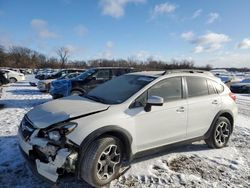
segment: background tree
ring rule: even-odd
[[[146,60],[139,60],[133,57],[126,59],[94,59],[86,61],[84,60],[69,60],[70,50],[64,47],[60,48],[56,51],[59,58],[49,57],[39,52],[33,50],[26,47],[20,46],[13,46],[7,49],[0,44],[0,67],[23,68],[33,68],[31,69],[40,68],[52,68],[56,69],[63,68],[82,68],[84,69],[92,67],[109,67],[113,66],[118,67],[134,67],[135,71],[157,70],[180,69],[192,69],[211,70],[213,67],[209,64],[201,66],[197,66],[192,60],[169,60],[171,61],[156,60],[153,58],[149,58]],[[229,71],[237,71],[246,72],[250,71],[249,67],[236,68],[233,67],[229,68],[225,68]]]
[[[61,64],[61,68],[65,68],[66,63],[67,63],[70,51],[69,49],[65,47],[60,47],[62,48],[59,48],[56,52],[60,59]]]

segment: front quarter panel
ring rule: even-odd
[[[117,106],[115,107],[111,106],[108,110],[95,114],[81,118],[74,120],[74,122],[78,123],[78,125],[73,132],[72,132],[66,137],[68,138],[76,144],[80,146],[85,139],[86,138],[92,133],[96,131],[100,130],[108,126],[117,127],[117,129],[125,130],[131,137],[132,138],[134,138],[134,123],[128,116],[124,111]],[[135,148],[134,146],[134,142],[133,140],[131,148],[133,152]]]

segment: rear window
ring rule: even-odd
[[[188,97],[195,97],[207,95],[209,94],[207,83],[207,80],[205,78],[197,77],[186,77],[188,92]]]
[[[214,86],[217,92],[218,93],[222,93],[224,90],[224,86],[221,84],[214,81],[212,81],[212,83]]]
[[[214,81],[210,80],[209,78],[207,81],[208,86],[209,94],[217,94],[216,88],[215,88],[213,83]],[[216,83],[217,82],[215,82],[215,83]]]

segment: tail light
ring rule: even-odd
[[[234,93],[230,92],[229,95],[232,100],[236,101],[236,95]]]

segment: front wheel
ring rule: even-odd
[[[210,138],[205,139],[206,144],[211,148],[221,148],[226,146],[229,140],[230,136],[232,132],[232,126],[229,120],[225,117],[219,117],[215,124],[211,133],[209,137]]]
[[[123,156],[122,149],[122,145],[119,139],[118,139],[114,137],[105,137],[97,140],[93,142],[87,150],[85,154],[84,155],[81,166],[81,176],[86,182],[95,187],[100,187],[105,185],[111,182],[111,181],[119,176],[119,171],[121,167],[122,157]]]

